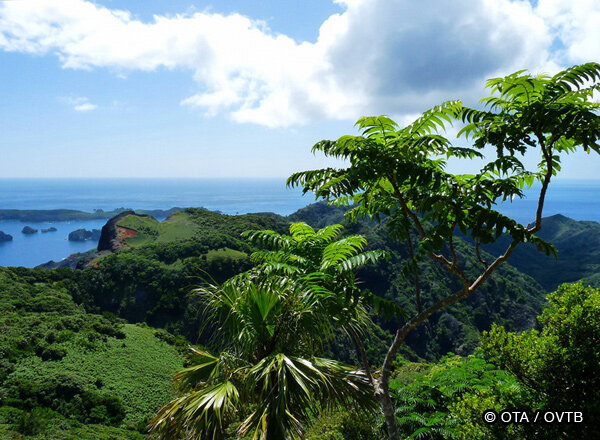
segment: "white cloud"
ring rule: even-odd
[[[271,127],[286,126],[322,119],[355,119],[363,114],[384,113],[399,115],[417,112],[442,100],[478,96],[485,78],[524,68],[550,71],[556,69],[549,50],[555,37],[552,32],[565,32],[564,42],[572,58],[589,51],[597,28],[565,22],[558,18],[564,11],[559,0],[540,0],[536,10],[525,0],[426,0],[420,3],[409,0],[334,0],[346,7],[344,13],[332,15],[322,25],[316,42],[298,42],[284,35],[273,33],[262,23],[238,14],[224,15],[206,12],[168,16],[155,16],[151,22],[141,22],[126,11],[112,10],[84,0],[32,0],[25,2],[1,2],[0,7],[0,49],[35,54],[56,53],[65,69],[110,68],[121,77],[129,70],[189,69],[198,85],[198,93],[181,99],[182,105],[199,108],[209,116],[224,113],[239,122],[250,122]],[[586,8],[570,7],[569,13],[580,19]],[[581,26],[590,31],[591,38],[576,39]],[[79,103],[80,111],[92,110],[93,104]],[[580,0],[590,7],[596,0]]]
[[[70,106],[77,112],[88,112],[94,110],[98,108],[98,106],[89,102],[88,98],[84,97],[63,97],[59,100]]]
[[[86,112],[94,110],[97,108],[97,105],[96,105],[89,103],[85,103],[83,104],[82,104],[74,106],[74,110],[80,112]]]
[[[536,10],[537,14],[545,20],[552,29],[554,35],[556,35],[562,61],[568,64],[575,63],[580,63],[600,60],[600,3],[596,0],[573,0],[569,1],[555,0],[539,0]]]

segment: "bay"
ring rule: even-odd
[[[147,209],[168,209],[172,207],[201,207],[229,214],[240,214],[252,212],[273,212],[283,215],[288,215],[314,201],[310,196],[302,196],[302,190],[285,188],[285,179],[141,179],[0,179],[0,209],[40,210],[57,209],[72,209],[90,212],[96,209],[108,211],[118,208]],[[10,220],[0,220],[0,230],[13,236],[13,241],[0,243],[0,266],[20,266],[33,267],[51,260],[59,261],[75,252],[84,252],[96,247],[97,241],[73,242],[67,240],[68,233],[81,228],[100,229],[107,220],[93,220],[45,223],[26,223]],[[40,231],[36,234],[27,235],[20,232],[26,224]],[[46,229],[52,226],[57,227],[57,232],[40,233],[42,228]]]

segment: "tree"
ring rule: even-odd
[[[538,410],[563,411],[582,411],[583,423],[536,426],[537,431],[526,438],[536,435],[540,438],[599,438],[600,432],[596,422],[600,416],[598,397],[600,393],[600,291],[579,283],[571,285],[562,284],[555,293],[548,296],[549,305],[538,318],[543,328],[541,332],[530,330],[519,334],[507,332],[501,327],[495,326],[482,338],[481,351],[488,361],[514,374],[518,381],[532,393],[533,404]]]
[[[217,323],[212,343],[223,350],[216,356],[203,349],[193,348],[189,361],[189,366],[176,374],[175,379],[182,396],[164,406],[150,423],[151,434],[160,439],[184,438],[222,439],[229,424],[235,420],[243,419],[236,432],[241,437],[249,433],[254,439],[267,440],[300,439],[304,431],[303,424],[322,409],[354,404],[373,410],[375,402],[370,384],[363,373],[341,362],[316,357],[325,337],[332,334],[332,324],[319,296],[284,278],[274,276],[260,282],[250,275],[232,278],[221,286],[211,285],[195,290],[204,307],[206,322]]]
[[[398,238],[410,238],[410,230],[415,230],[419,238],[418,246],[406,269],[407,274],[418,272],[418,262],[425,257],[432,258],[460,280],[462,286],[456,293],[423,307],[399,325],[375,385],[375,393],[382,407],[390,439],[397,440],[399,436],[389,385],[394,360],[403,341],[410,332],[436,312],[470,296],[505,262],[520,243],[531,242],[547,254],[556,254],[556,249],[535,235],[541,228],[544,203],[551,178],[559,172],[561,156],[579,149],[599,153],[600,123],[599,104],[592,101],[594,92],[600,91],[600,63],[589,63],[564,70],[553,76],[541,75],[533,76],[522,71],[486,82],[492,96],[482,99],[484,110],[463,107],[459,101],[447,102],[427,111],[413,123],[403,128],[387,117],[362,117],[357,123],[362,135],[320,141],[312,149],[345,161],[350,165],[342,169],[328,168],[295,173],[288,180],[288,186],[302,186],[304,192],[313,191],[317,198],[322,197],[336,204],[357,204],[348,215],[386,216],[387,224]],[[540,184],[535,220],[532,224],[523,225],[493,209],[498,202],[523,196],[523,189],[532,185],[537,180]],[[445,171],[446,160],[451,157],[466,158],[483,157],[479,150],[489,145],[496,148],[497,158],[485,165],[477,175],[449,173]],[[474,240],[474,252],[481,265],[481,272],[474,278],[467,276],[454,248],[454,234],[457,229]],[[474,148],[457,148],[437,132],[456,119],[460,119],[466,124],[458,135],[472,140]],[[513,241],[504,252],[489,263],[482,258],[480,246],[494,241],[503,234],[509,234]],[[517,156],[539,148],[541,159],[537,171],[527,171]]]
[[[364,251],[366,240],[363,236],[356,234],[340,237],[342,226],[336,223],[316,231],[306,223],[298,222],[290,225],[290,235],[279,234],[271,230],[250,230],[242,234],[252,243],[264,249],[253,253],[250,259],[259,264],[251,272],[259,277],[282,276],[321,297],[320,301],[327,309],[328,316],[352,338],[370,381],[372,376],[364,347],[359,336],[365,325],[370,322],[363,303],[371,304],[378,310],[382,307],[398,314],[404,312],[392,302],[374,296],[371,292],[358,288],[356,284],[354,271],[370,263],[375,263],[388,255],[382,250]]]

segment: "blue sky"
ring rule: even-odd
[[[285,177],[294,171],[336,164],[309,152],[315,141],[354,132],[353,122],[364,114],[389,114],[400,122],[408,122],[426,108],[445,100],[459,98],[472,105],[483,93],[484,79],[523,69],[549,73],[576,63],[600,60],[600,2],[593,0],[560,1],[472,0],[443,1],[381,0],[202,1],[62,0],[17,0],[0,4],[0,177]],[[594,156],[578,155],[565,161],[563,177],[597,178],[600,160]],[[473,171],[456,162],[453,171]]]

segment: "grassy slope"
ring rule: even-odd
[[[154,414],[157,409],[173,397],[171,382],[174,372],[183,366],[183,358],[176,349],[155,336],[155,329],[117,322],[98,315],[85,313],[84,309],[74,303],[61,282],[41,282],[18,275],[9,269],[0,268],[0,438],[10,438],[24,419],[34,411],[41,411],[40,420],[28,420],[30,438],[49,439],[131,439],[142,438],[133,428],[143,426],[146,419]],[[102,417],[104,400],[109,397],[120,402],[124,412],[115,426],[97,423]],[[96,399],[95,403],[82,409],[86,398]]]
[[[71,375],[100,390],[109,390],[118,396],[126,407],[127,413],[122,423],[126,426],[134,426],[156,412],[158,408],[175,396],[169,385],[174,373],[183,366],[182,356],[172,347],[154,336],[155,330],[126,323],[122,329],[126,337],[123,339],[111,338],[92,349],[86,348],[76,343],[70,343],[65,357],[57,361],[43,361],[39,356],[31,356],[22,360],[11,375],[13,379],[24,378],[31,380],[63,374]],[[100,388],[95,383],[101,383]]]
[[[126,239],[127,244],[133,247],[138,247],[152,243],[164,243],[179,240],[183,240],[192,238],[198,230],[198,226],[189,220],[188,215],[184,212],[177,212],[170,216],[167,220],[160,222],[151,217],[141,217],[130,215],[119,221],[118,226],[122,226],[137,231],[137,235]]]
[[[247,248],[239,235],[244,231],[254,228],[258,229],[271,228],[277,224],[281,230],[281,225],[286,224],[282,217],[267,214],[261,215],[251,214],[234,216],[221,214],[202,209],[188,209],[174,213],[161,223],[151,217],[142,217],[131,215],[124,217],[117,225],[137,231],[137,236],[126,238],[126,243],[133,248],[138,248],[150,245],[158,245],[195,239],[202,240],[210,236],[226,236]],[[223,259],[231,258],[236,259],[244,258],[247,253],[226,246],[218,249],[210,249],[205,255],[208,260]]]

